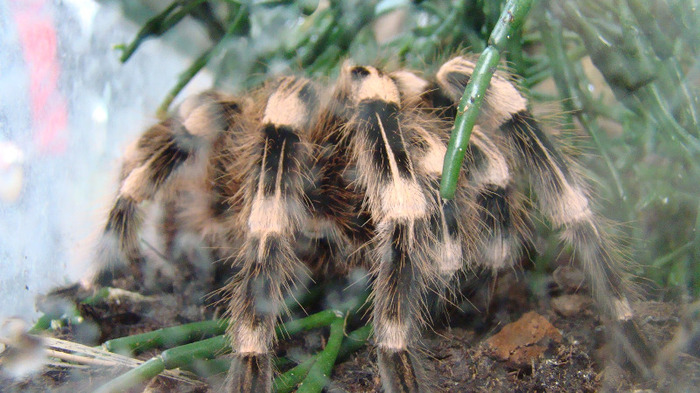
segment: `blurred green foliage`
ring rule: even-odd
[[[620,229],[630,241],[631,259],[638,264],[636,273],[677,294],[693,296],[700,294],[700,132],[698,126],[700,18],[697,0],[622,0],[556,1],[536,0],[522,30],[510,35],[502,58],[535,103],[544,102],[558,107],[560,127],[572,135],[583,134],[586,138],[569,138],[573,146],[588,153],[579,158],[585,171],[594,179],[603,214],[614,221],[625,223]],[[144,40],[169,34],[184,18],[194,20],[211,42],[207,48],[185,48],[194,60],[192,66],[184,71],[161,107],[161,115],[191,78],[205,66],[215,75],[215,87],[235,92],[246,90],[279,73],[295,73],[317,78],[332,78],[347,58],[359,63],[381,63],[391,67],[404,66],[431,74],[450,53],[467,50],[476,53],[483,51],[506,1],[479,0],[425,1],[393,0],[305,0],[293,1],[181,0],[163,4],[146,19],[130,0],[122,3],[126,13],[143,18],[143,28],[134,41],[121,47],[125,62]]]

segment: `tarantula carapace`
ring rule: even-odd
[[[286,292],[304,275],[356,265],[367,267],[372,274],[374,339],[385,392],[422,392],[430,390],[417,348],[425,318],[427,292],[445,293],[460,271],[477,266],[495,270],[513,265],[528,234],[528,207],[519,188],[522,179],[528,179],[540,209],[562,232],[561,239],[573,246],[583,266],[602,314],[609,317],[633,346],[644,347],[633,322],[622,258],[591,207],[586,186],[570,161],[553,146],[526,109],[526,100],[504,75],[494,75],[469,144],[455,199],[441,199],[439,188],[446,146],[459,101],[475,66],[469,59],[459,56],[445,63],[433,79],[407,71],[385,72],[373,67],[345,64],[334,87],[326,89],[305,78],[282,77],[241,99],[210,92],[191,98],[171,117],[145,132],[124,162],[119,193],[105,226],[104,237],[118,252],[102,252],[105,259],[139,262],[142,258],[138,241],[140,203],[157,197],[174,201],[176,225],[198,234],[218,258],[236,266],[236,273],[227,288],[230,320],[228,335],[234,351],[227,381],[227,392],[266,392],[271,390],[271,353],[274,343],[274,327]],[[650,362],[643,349],[636,358],[640,365]]]

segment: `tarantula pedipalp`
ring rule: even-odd
[[[557,227],[563,227],[562,239],[573,245],[579,254],[601,311],[623,329],[636,351],[638,363],[644,367],[652,360],[632,321],[628,297],[630,290],[619,255],[606,236],[604,226],[591,209],[584,183],[528,114],[525,100],[506,78],[497,74],[486,93],[484,107],[475,127],[455,200],[443,200],[438,193],[442,164],[457,103],[475,66],[467,58],[456,57],[443,65],[432,82],[406,70],[389,73],[367,66],[344,66],[334,88],[327,90],[304,78],[282,77],[242,100],[209,92],[184,102],[178,114],[147,130],[124,162],[120,191],[105,227],[105,244],[116,245],[117,253],[102,253],[111,265],[125,258],[133,263],[142,260],[138,245],[139,204],[161,193],[176,202],[180,226],[199,234],[218,256],[236,266],[238,272],[228,286],[230,323],[227,331],[234,351],[226,389],[230,392],[271,391],[271,354],[276,323],[284,294],[304,275],[329,269],[342,270],[353,264],[365,265],[372,273],[374,302],[373,318],[379,366],[385,392],[422,392],[430,390],[417,350],[426,310],[425,299],[428,291],[444,292],[458,272],[471,265],[495,269],[513,265],[527,234],[528,211],[517,188],[517,177],[526,176],[538,197],[539,208]],[[174,185],[181,177],[187,177],[186,187]]]

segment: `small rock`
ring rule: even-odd
[[[565,317],[570,317],[578,315],[588,307],[591,303],[590,297],[576,294],[564,295],[552,299],[551,304],[552,307],[556,312]]]
[[[563,291],[571,293],[585,289],[586,285],[585,274],[581,270],[574,266],[568,265],[559,266],[552,274],[554,280]]]
[[[535,312],[528,312],[517,321],[504,326],[501,331],[487,340],[486,344],[492,357],[498,360],[507,362],[509,367],[520,369],[528,367],[545,352],[550,341],[562,343],[562,335],[548,320]]]

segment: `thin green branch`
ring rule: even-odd
[[[294,390],[294,388],[302,382],[318,359],[319,354],[310,357],[301,363],[275,378],[273,385],[273,390],[277,393],[288,393]]]
[[[690,279],[689,285],[692,295],[696,296],[700,295],[700,263],[697,262],[700,261],[700,247],[697,246],[700,245],[700,203],[698,203],[696,209],[696,217],[695,224],[693,229],[695,237],[691,241],[696,245],[692,249],[691,259],[696,262],[692,264],[691,269],[692,269]]]
[[[97,388],[93,393],[114,393],[123,392],[137,385],[145,382],[158,375],[166,369],[163,360],[160,358],[152,358],[139,366],[125,373],[103,385]]]
[[[673,140],[680,140],[684,148],[691,152],[696,154],[700,152],[700,140],[685,129],[678,123],[662,97],[658,87],[654,83],[639,90],[638,95],[643,105],[649,110],[649,114],[662,129],[670,135]]]
[[[575,115],[594,143],[605,163],[616,187],[619,199],[623,201],[626,199],[626,193],[619,174],[610,157],[607,146],[602,140],[600,128],[595,120],[590,114],[593,100],[588,92],[581,88],[580,77],[574,68],[570,57],[565,53],[565,44],[562,38],[562,27],[560,22],[553,18],[549,10],[539,15],[540,30],[550,32],[550,34],[543,34],[542,40],[551,62],[553,77],[561,98],[565,98],[562,102],[569,118]]]
[[[317,354],[283,373],[275,379],[274,385],[277,392],[286,392],[290,391],[303,380],[316,359]],[[366,345],[369,338],[372,332],[372,326],[368,324],[351,332],[344,338],[338,354],[337,362],[344,360],[353,353]],[[224,373],[228,371],[230,364],[230,359],[224,358],[219,358],[208,360],[200,360],[182,367],[202,377],[207,377]],[[275,369],[287,368],[291,362],[288,358],[277,358],[273,359]]]
[[[330,380],[330,374],[337,359],[343,338],[345,325],[345,318],[341,316],[331,323],[330,330],[330,336],[323,351],[316,357],[316,360],[308,372],[307,376],[297,389],[297,393],[320,393]]]
[[[51,322],[54,318],[48,314],[42,314],[39,318],[35,324],[29,329],[28,334],[38,334],[49,329],[51,326]]]
[[[121,62],[126,62],[140,45],[147,39],[159,36],[163,34],[179,22],[186,16],[190,14],[195,8],[202,4],[206,0],[192,0],[184,1],[178,0],[169,5],[166,9],[156,16],[148,20],[131,43],[127,47],[119,46],[118,48],[124,50],[120,59]]]
[[[276,327],[276,334],[279,339],[291,336],[303,331],[311,330],[317,328],[330,325],[337,317],[344,315],[340,311],[331,309],[318,312],[307,317],[281,324]]]
[[[192,361],[180,367],[180,368],[191,372],[203,378],[211,377],[212,376],[227,373],[231,364],[231,359],[224,356],[213,359],[192,359]],[[285,357],[276,357],[272,359],[274,369],[278,369],[290,367],[294,362]]]
[[[667,254],[660,257],[653,261],[650,265],[652,267],[658,269],[666,268],[675,261],[681,256],[692,249],[693,241],[691,241],[675,249]],[[698,224],[700,224],[700,220],[698,220]]]
[[[570,63],[566,54],[566,48],[561,34],[563,30],[561,23],[552,16],[549,10],[545,10],[544,12],[538,13],[539,30],[547,33],[542,33],[542,42],[549,60],[549,64],[553,78],[559,92],[560,97],[563,99],[562,104],[567,115],[568,119],[567,123],[572,124],[572,113],[581,109],[583,105],[582,100],[578,95],[578,91],[575,87],[576,83],[572,68],[568,66]]]
[[[600,24],[594,23],[601,20],[588,20],[572,2],[561,2],[560,6],[563,11],[561,18],[567,27],[578,33],[584,42],[593,62],[602,73],[609,84],[620,97],[632,92],[649,83],[654,77],[653,66],[640,48],[638,36],[633,33],[634,29],[628,25],[619,36],[611,31],[603,32],[599,30]],[[629,35],[631,42],[626,42],[622,34]]]
[[[274,384],[274,390],[278,393],[285,393],[289,392],[301,382],[306,376],[312,365],[316,362],[318,355],[317,354],[284,373],[276,378]],[[347,358],[348,356],[366,345],[368,340],[372,333],[372,326],[368,324],[349,333],[343,340],[340,348],[338,352],[337,361],[341,361]]]
[[[338,360],[344,360],[350,355],[361,348],[366,345],[369,338],[373,332],[372,324],[368,324],[364,326],[355,330],[346,336],[340,349],[338,355]]]
[[[166,369],[176,368],[189,364],[195,359],[210,359],[231,350],[228,341],[224,335],[211,338],[175,347],[164,351],[159,355],[107,383],[98,389],[99,393],[118,392],[123,391],[156,376]],[[157,343],[165,343],[172,342],[176,339],[186,339],[194,335],[202,334],[202,329],[210,333],[226,327],[226,319],[169,328],[134,336],[113,340],[105,348],[132,348],[142,350],[155,347]],[[338,320],[343,320],[341,312],[334,310],[325,310],[302,319],[278,326],[276,332],[278,338],[292,335],[299,332],[333,324]],[[176,336],[167,336],[169,332]],[[143,339],[147,341],[139,341]]]
[[[651,13],[648,8],[648,1],[634,0],[627,0],[628,7],[634,15],[640,26],[644,26],[643,32],[651,43],[657,56],[662,59],[665,59],[673,55],[673,42],[660,27],[655,17]]]
[[[218,42],[224,35],[226,29],[216,16],[210,3],[206,2],[193,10],[191,14],[194,18],[203,24],[207,31],[210,39],[215,42]]]
[[[105,384],[98,391],[103,393],[122,391],[154,377],[166,369],[170,369],[191,364],[194,359],[210,359],[231,351],[228,341],[223,334],[215,337],[175,347],[164,351],[159,355]],[[195,337],[225,332],[228,320],[221,320],[200,322],[168,328],[142,334],[111,340],[102,345],[108,350],[137,351],[142,351],[165,345],[175,345]],[[343,312],[336,310],[325,310],[301,319],[278,325],[275,330],[278,339],[285,338],[300,332],[334,324],[339,320],[345,320]],[[355,314],[360,307],[354,304],[349,305],[348,316]],[[356,341],[360,342],[363,336],[357,336]],[[328,363],[330,357],[323,362]],[[350,346],[346,351],[352,350]],[[320,372],[325,372],[325,367]]]
[[[229,344],[224,334],[212,338],[175,347],[167,350],[140,366],[116,378],[101,387],[103,392],[112,392],[126,389],[125,386],[133,386],[157,375],[165,369],[190,365],[196,359],[210,359],[231,351]],[[188,340],[192,337],[200,337],[217,333],[223,333],[227,325],[227,320],[223,320],[199,322],[175,327],[160,329],[156,331],[118,339],[111,340],[103,345],[108,349],[137,350],[144,350],[164,345],[178,345],[183,340]],[[336,310],[325,310],[300,319],[278,325],[275,332],[279,340],[301,332],[325,326],[331,325],[339,320],[344,320],[352,317],[364,307],[368,294],[364,293],[341,307],[342,311]],[[341,348],[340,354],[344,356],[351,351],[355,350],[366,341],[370,328],[366,327],[357,331],[352,337],[347,346]],[[322,359],[324,365],[329,363],[331,354],[326,354]],[[315,373],[326,374],[330,372],[324,367]],[[330,351],[338,352],[332,345]],[[221,366],[214,363],[214,367]]]
[[[248,14],[248,7],[244,5],[239,8],[235,17],[229,24],[226,32],[222,39],[216,43],[213,47],[206,51],[195,60],[192,65],[179,76],[176,84],[167,94],[157,111],[159,117],[164,117],[167,112],[169,107],[174,99],[180,92],[203,67],[207,65],[211,58],[217,54],[228,40],[236,34],[244,23]]]
[[[155,330],[150,332],[118,338],[106,341],[101,345],[105,350],[116,353],[127,354],[137,354],[155,348],[165,348],[178,345],[196,340],[200,340],[204,337],[221,335],[225,333],[228,320],[216,320],[197,322]]]
[[[31,334],[38,334],[53,327],[57,326],[74,325],[82,322],[83,318],[79,311],[78,307],[71,307],[62,314],[58,315],[51,313],[42,315],[35,324],[28,332]],[[104,287],[99,290],[93,295],[80,302],[83,305],[92,305],[108,297],[111,289],[108,287]]]
[[[672,107],[682,106],[686,112],[688,117],[684,125],[688,128],[693,126],[697,127],[700,122],[700,117],[698,107],[698,88],[696,85],[694,88],[688,85],[688,79],[685,75],[677,58],[673,57],[666,60],[663,65],[672,82],[667,85],[671,93],[670,103]]]
[[[113,393],[125,391],[158,375],[166,369],[173,369],[187,364],[195,358],[212,358],[221,353],[223,349],[227,348],[227,339],[223,336],[216,337],[169,349],[163,352],[158,356],[154,357],[135,368],[115,378],[101,386],[94,392],[99,393]]]
[[[612,161],[608,149],[601,139],[600,135],[602,134],[599,125],[586,113],[580,112],[576,114],[581,124],[593,141],[599,153],[603,159],[610,173],[616,188],[618,197],[621,201],[625,201],[627,199],[627,195],[621,180],[620,174]]]
[[[228,325],[228,319],[195,322],[172,327],[164,328],[140,334],[118,338],[106,341],[101,347],[110,352],[136,354],[155,348],[160,348],[179,345],[209,336],[215,336],[224,334]],[[333,310],[324,310],[306,317],[280,324],[276,327],[276,336],[281,339],[294,335],[300,332],[328,325],[338,316],[339,311]]]
[[[441,183],[441,196],[446,199],[453,199],[456,189],[460,170],[466,151],[469,139],[488,86],[493,75],[497,68],[501,54],[508,46],[508,41],[515,35],[515,31],[520,28],[532,4],[532,0],[509,0],[501,14],[489,38],[489,46],[483,51],[476,64],[472,75],[459,104],[454,129],[451,135],[444,161]]]

